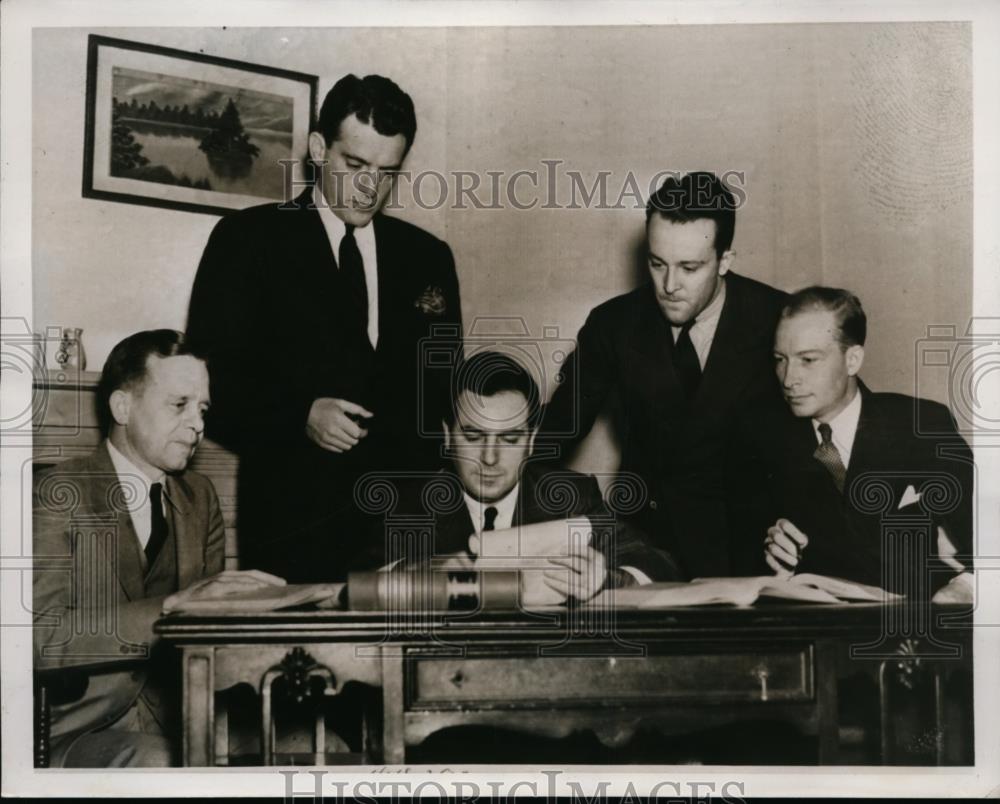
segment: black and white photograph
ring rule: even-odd
[[[2,7],[2,116],[2,591],[4,796],[406,796],[750,800],[758,796],[991,797],[1000,792],[1000,602],[993,574],[1000,569],[1000,240],[995,226],[1000,175],[1000,8],[912,1],[889,13],[819,4],[571,3],[221,3],[216,7],[13,0]]]

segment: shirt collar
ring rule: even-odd
[[[463,496],[478,533],[482,529],[485,509],[493,505],[497,510],[497,521],[505,523],[509,526],[513,518],[513,513],[517,503],[519,487],[519,482],[502,498],[496,501],[487,503],[476,499],[463,490]]]
[[[842,453],[845,466],[848,464],[859,421],[862,402],[861,390],[856,388],[854,396],[845,408],[833,419],[829,423],[831,430],[831,439]],[[817,438],[821,440],[819,433],[819,427],[821,422],[817,419],[811,419]]]
[[[339,250],[341,241],[346,233],[345,223],[333,212],[320,190],[318,185],[313,185],[312,200],[318,211],[332,249],[335,256],[339,259]],[[364,254],[366,243],[374,247],[374,226],[370,224],[363,227],[355,227],[353,232],[359,248]]]
[[[112,463],[119,478],[136,477],[142,485],[145,494],[133,497],[128,507],[130,511],[141,507],[148,498],[150,486],[154,483],[161,483],[163,496],[169,500],[168,489],[165,473],[161,473],[156,479],[150,480],[132,461],[116,448],[109,438],[106,442]]]
[[[714,331],[720,317],[725,302],[726,294],[726,281],[724,275],[720,282],[719,290],[716,296],[703,311],[696,316],[696,321],[691,330],[701,329]],[[675,336],[680,332],[683,326],[677,326],[671,325]]]

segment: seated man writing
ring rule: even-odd
[[[530,373],[508,355],[482,350],[463,362],[456,371],[451,414],[444,428],[445,447],[454,469],[401,485],[398,511],[431,513],[434,517],[433,546],[403,546],[408,555],[393,568],[412,567],[450,555],[449,566],[471,567],[470,536],[547,521],[587,517],[607,521],[611,517],[594,477],[566,470],[545,471],[530,463],[542,407],[539,390]],[[668,555],[649,546],[638,530],[616,522],[613,528],[595,527],[591,545],[567,537],[565,554],[552,554],[544,574],[545,584],[562,598],[589,599],[601,589],[680,578],[679,572]],[[432,488],[444,482],[451,486],[450,492],[438,496],[451,502],[435,506]],[[385,555],[390,563],[399,556]]]
[[[871,392],[858,377],[864,358],[867,319],[858,299],[846,290],[812,286],[789,297],[776,329],[774,353],[777,373],[791,416],[774,416],[750,423],[758,448],[767,454],[772,500],[780,517],[769,529],[765,542],[765,561],[779,576],[801,571],[837,576],[916,598],[961,601],[971,596],[971,577],[961,562],[972,563],[973,457],[967,445],[957,432],[946,406],[899,394]],[[908,519],[908,527],[898,527],[900,516]]]
[[[224,572],[224,524],[216,493],[208,479],[186,469],[202,437],[209,400],[208,372],[202,359],[191,353],[182,334],[169,329],[135,333],[114,347],[104,367],[98,389],[98,413],[107,439],[90,455],[65,461],[35,477],[33,502],[34,602],[35,671],[61,670],[46,681],[65,678],[68,668],[85,669],[88,677],[81,699],[52,708],[50,765],[69,767],[167,766],[177,764],[179,741],[171,739],[171,719],[180,711],[178,667],[171,664],[152,632],[167,596],[215,590],[220,593],[284,581],[262,573]]]

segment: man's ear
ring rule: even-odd
[[[726,250],[723,254],[719,261],[718,276],[724,276],[729,271],[731,270],[735,262],[736,254],[733,250]]]
[[[308,141],[308,147],[310,158],[315,161],[324,161],[327,157],[327,149],[324,137],[319,131],[314,131],[309,134]]]
[[[864,358],[864,348],[859,345],[852,345],[847,350],[845,354],[845,359],[847,367],[848,376],[856,376],[860,370],[862,366]]]
[[[109,401],[109,405],[112,416],[116,424],[123,426],[127,425],[129,420],[132,397],[131,393],[122,389],[118,389],[112,392]]]
[[[527,454],[530,456],[534,451],[535,441],[540,425],[536,425],[531,431],[528,437],[528,447]]]
[[[446,453],[450,453],[451,449],[451,437],[450,426],[448,422],[442,419],[442,425],[444,440],[444,445]]]

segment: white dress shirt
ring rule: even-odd
[[[370,224],[362,227],[354,229],[354,237],[362,258],[368,299],[368,337],[374,349],[378,345],[378,282],[376,248],[374,226]],[[330,209],[317,184],[313,190],[313,199],[328,237],[335,259],[339,260],[340,244],[346,232],[345,223]]]
[[[840,455],[842,463],[845,469],[849,467],[854,442],[861,412],[861,393],[856,389],[855,394],[851,401],[829,424],[831,428],[831,440]],[[822,444],[822,438],[819,432],[820,420],[812,419],[813,429],[818,444]]]
[[[497,501],[488,503],[477,500],[463,490],[463,495],[476,534],[480,534],[484,527],[486,509],[492,506],[497,509],[497,515],[494,521],[494,530],[509,529],[512,525],[512,520],[518,497],[519,482],[504,497]]]
[[[704,370],[721,315],[726,295],[726,282],[723,276],[718,295],[696,318],[696,322],[689,331],[689,336],[694,347],[702,369]],[[682,327],[671,325],[674,342],[676,343],[681,331]]]
[[[141,547],[144,551],[151,535],[152,517],[149,492],[151,484],[158,481],[163,487],[163,499],[166,499],[165,475],[161,473],[159,477],[152,481],[108,440],[107,447],[118,478],[129,487],[136,487],[139,493],[132,495],[122,495],[130,516]]]

